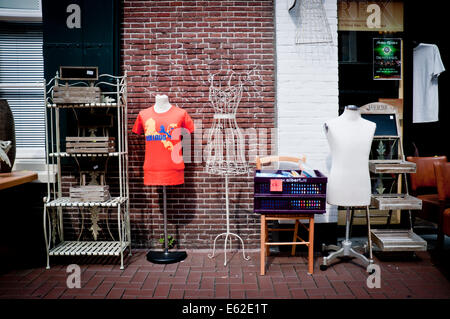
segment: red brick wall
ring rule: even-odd
[[[193,119],[202,121],[203,131],[212,124],[213,111],[208,100],[209,89],[208,75],[222,69],[244,73],[256,66],[260,67],[261,80],[252,86],[248,84],[239,106],[237,120],[240,128],[274,128],[275,119],[274,102],[275,98],[274,75],[274,4],[272,0],[259,1],[123,1],[122,43],[122,68],[128,72],[128,94],[129,132],[139,111],[152,105],[156,94],[167,94],[172,103],[187,110]],[[167,187],[168,209],[168,233],[176,238],[180,248],[211,248],[214,237],[226,230],[224,178],[205,173],[203,163],[187,163],[185,171],[185,185]],[[143,185],[142,165],[144,158],[144,137],[129,133],[130,195],[131,236],[134,247],[154,247],[163,233],[162,196],[161,187],[148,187]],[[259,215],[253,214],[253,173],[230,178],[230,218],[231,230],[241,235],[247,245],[254,248],[259,246]],[[223,239],[219,248],[223,248]]]

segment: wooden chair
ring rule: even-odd
[[[439,210],[438,233],[437,241],[438,243],[437,247],[439,249],[443,248],[444,238],[445,240],[445,235],[450,236],[450,163],[446,163],[438,162],[439,163],[434,163],[434,167],[437,187],[439,203],[440,210]]]
[[[410,181],[411,194],[422,200],[422,210],[416,216],[429,221],[439,223],[439,209],[440,205],[437,191],[437,187],[434,166],[435,163],[446,163],[447,159],[446,156],[425,157],[414,157],[408,156],[407,161],[416,163],[416,173],[409,173]]]
[[[297,245],[303,244],[308,246],[308,271],[311,275],[313,272],[313,249],[314,227],[314,214],[292,214],[266,213],[261,215],[261,252],[261,275],[265,275],[265,261],[270,252],[267,246],[276,245],[292,245],[291,254],[293,257],[295,254]],[[256,169],[260,170],[264,168],[279,169],[303,169],[302,163],[306,163],[306,157],[304,156],[299,157],[279,156],[269,156],[267,157],[256,157]],[[268,242],[268,235],[269,231],[293,231],[293,238],[292,242]],[[269,228],[266,223],[271,220],[275,221],[284,220],[291,220],[295,221],[294,228],[285,229],[279,228]],[[298,236],[298,230],[299,224],[309,232],[309,237],[308,241],[303,240],[302,238]],[[279,166],[283,163],[294,163],[299,167],[291,167],[285,168]],[[299,221],[306,219],[309,221],[309,228]],[[276,167],[272,167],[276,164]]]

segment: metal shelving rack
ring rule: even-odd
[[[369,168],[372,178],[378,178],[382,185],[376,188],[378,194],[373,193],[371,197],[371,208],[384,211],[388,211],[387,218],[387,225],[390,225],[393,210],[407,210],[409,219],[409,229],[371,229],[371,238],[381,251],[426,251],[427,247],[426,241],[413,232],[413,228],[411,210],[422,210],[422,204],[421,200],[408,194],[407,173],[415,173],[416,169],[415,163],[405,161],[405,157],[402,145],[398,113],[394,107],[388,104],[376,102],[362,106],[361,111],[362,117],[367,116],[368,120],[371,115],[373,120],[378,116],[377,131],[380,129],[381,134],[375,133],[374,139],[372,145],[376,146],[385,143],[391,147],[386,160],[383,153],[384,145],[380,148],[381,158],[369,160]],[[382,174],[391,174],[395,176],[397,181],[397,192],[384,193],[384,187],[382,183]],[[401,188],[402,178],[405,186],[405,192],[401,193]]]
[[[120,257],[120,269],[124,269],[124,252],[129,246],[129,255],[131,255],[131,244],[129,210],[128,155],[127,124],[127,76],[114,76],[106,74],[99,75],[96,81],[74,83],[69,86],[101,86],[109,89],[101,92],[103,103],[77,103],[59,104],[53,103],[53,88],[60,85],[61,80],[58,74],[45,84],[46,118],[46,147],[48,174],[56,173],[57,177],[55,183],[48,182],[47,189],[47,195],[44,199],[43,225],[47,256],[47,269],[50,268],[50,256],[115,256]],[[117,140],[115,152],[101,153],[68,153],[61,150],[61,136],[60,125],[61,109],[71,109],[75,112],[80,109],[93,109],[112,109],[116,116],[115,123],[117,131]],[[105,168],[110,157],[118,160],[118,188],[117,195],[105,201],[93,202],[75,201],[69,197],[63,197],[62,172],[62,158],[71,158],[78,163],[79,158],[91,158],[95,160],[106,159]],[[97,223],[100,214],[106,215],[106,221],[107,229],[112,240],[108,241],[97,241],[96,235],[92,241],[80,241],[81,236],[84,230],[84,217],[87,212],[90,214],[92,223]],[[64,236],[63,220],[65,209],[78,209],[81,219],[81,229],[77,240],[65,241]],[[117,238],[112,234],[108,221],[112,212],[116,212],[117,228]]]

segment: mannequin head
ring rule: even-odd
[[[158,93],[155,98],[156,105],[157,104],[162,105],[160,104],[168,103],[169,99],[168,101],[168,96],[164,94],[159,95]]]
[[[164,94],[165,95],[161,95],[157,94],[155,98],[155,111],[158,113],[163,113],[167,111],[171,108],[171,104],[169,102],[168,96]]]

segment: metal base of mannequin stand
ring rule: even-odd
[[[231,244],[232,246],[231,237],[231,236],[235,236],[238,240],[239,239],[242,245],[242,252],[244,260],[248,261],[250,258],[249,256],[245,256],[245,252],[244,243],[242,239],[239,235],[232,233],[227,232],[229,233],[224,233],[217,235],[214,241],[212,254],[208,254],[209,259],[210,258],[214,258],[215,254],[215,252],[216,242],[218,238],[225,235],[224,254],[224,266],[226,266],[227,262],[227,256],[226,258],[227,252],[227,241],[229,240],[230,251],[232,249]]]
[[[320,266],[320,270],[326,270],[332,261],[338,258],[346,257],[357,258],[363,261],[367,266],[373,263],[372,251],[372,247],[370,225],[370,218],[369,209],[370,208],[366,207],[366,213],[368,232],[368,241],[369,259],[362,254],[355,251],[352,247],[352,243],[349,239],[350,219],[350,209],[348,206],[346,214],[346,236],[345,240],[341,242],[341,247],[334,245],[322,245],[322,251],[334,250],[335,251],[328,256],[323,258],[323,262]]]
[[[183,251],[170,252],[166,251],[149,251],[146,256],[148,261],[153,263],[160,264],[168,264],[175,263],[179,262],[183,260],[187,257],[187,253]]]
[[[333,250],[335,251],[328,256],[323,258],[323,263],[320,267],[321,270],[326,270],[329,265],[332,261],[338,258],[345,257],[357,258],[363,261],[367,265],[373,263],[373,260],[366,257],[364,255],[357,252],[352,248],[352,242],[344,240],[341,244],[342,246],[341,248],[337,246],[333,245],[325,246],[324,244],[322,247],[323,250]]]
[[[160,264],[168,264],[175,263],[179,262],[183,260],[187,257],[187,253],[183,251],[169,252],[168,248],[167,221],[166,193],[166,186],[163,186],[163,203],[164,225],[164,251],[149,251],[146,256],[148,261],[153,263]]]
[[[214,238],[213,249],[212,254],[208,254],[208,257],[211,259],[215,257],[215,252],[216,242],[219,237],[224,236],[225,236],[224,250],[224,266],[226,266],[227,262],[227,243],[229,240],[229,247],[231,251],[232,245],[232,239],[231,237],[233,236],[240,240],[242,247],[242,251],[243,257],[246,261],[250,260],[250,256],[246,256],[245,253],[244,241],[243,240],[239,235],[230,232],[229,211],[228,185],[228,175],[225,175],[225,193],[226,215],[226,232],[221,234],[217,235],[215,239]]]

